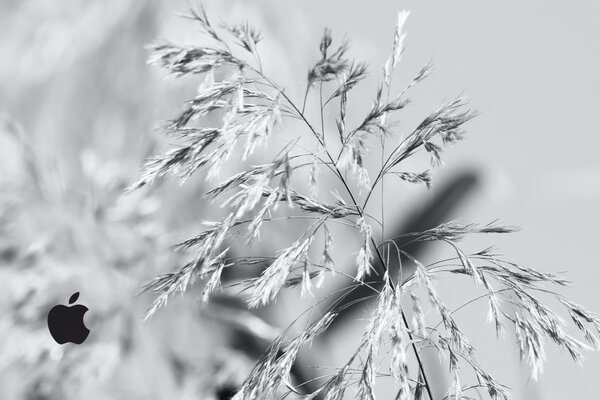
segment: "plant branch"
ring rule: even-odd
[[[361,217],[363,216],[362,210],[338,167],[335,164],[323,141],[304,115],[281,89],[276,84],[269,80],[273,84],[275,89],[279,91],[286,100],[298,113],[301,118],[306,124],[323,147],[327,156],[334,165],[333,165],[341,182],[349,195],[354,206]],[[425,385],[429,398],[433,400],[430,386],[428,382],[422,361],[413,339],[405,312],[402,309],[402,319],[407,329],[408,336],[412,343],[412,347],[416,357]],[[375,249],[385,273],[388,269],[383,257],[377,246],[377,244],[374,239],[371,239],[372,244]],[[388,282],[393,289],[395,287],[388,273]]]

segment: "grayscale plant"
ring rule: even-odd
[[[232,156],[251,161],[260,145],[274,151],[272,161],[250,167],[226,179],[204,194],[203,199],[217,199],[227,210],[221,220],[204,222],[206,229],[175,247],[192,251],[194,258],[177,270],[154,279],[144,287],[157,295],[146,316],[151,317],[173,294],[185,291],[195,280],[203,283],[202,302],[207,302],[220,287],[223,270],[267,263],[260,276],[232,283],[251,309],[272,303],[282,291],[295,287],[308,294],[323,282],[325,274],[348,283],[344,290],[315,300],[314,308],[325,300],[340,299],[376,274],[384,279],[383,289],[376,291],[377,305],[352,356],[323,379],[317,390],[304,394],[301,382],[293,382],[289,374],[300,350],[326,329],[337,314],[339,301],[295,335],[288,328],[270,346],[236,392],[235,399],[317,398],[342,399],[352,392],[359,399],[374,399],[377,377],[390,376],[397,381],[397,399],[433,398],[420,353],[426,347],[435,348],[448,364],[452,383],[444,398],[470,399],[483,390],[493,399],[509,399],[509,391],[477,362],[474,349],[454,318],[454,312],[438,294],[434,281],[450,274],[467,276],[486,293],[472,301],[488,299],[489,317],[497,332],[512,330],[516,336],[519,354],[529,365],[535,379],[541,371],[548,338],[580,363],[583,350],[599,348],[600,317],[563,297],[556,289],[569,283],[565,279],[505,260],[490,248],[469,254],[460,247],[463,237],[474,234],[512,232],[516,229],[493,223],[484,225],[449,222],[425,231],[406,234],[413,241],[436,241],[449,246],[452,256],[428,265],[396,244],[395,238],[385,236],[382,206],[370,203],[371,195],[385,184],[398,184],[391,179],[430,186],[430,172],[406,172],[404,161],[425,150],[433,167],[440,166],[442,150],[464,138],[463,125],[476,116],[461,97],[446,103],[425,117],[415,128],[399,137],[394,119],[409,104],[408,93],[431,72],[428,64],[400,91],[393,91],[392,79],[404,52],[404,25],[409,13],[400,11],[390,54],[372,104],[364,106],[364,117],[353,127],[347,119],[347,106],[355,87],[367,76],[367,65],[348,58],[348,42],[334,46],[331,31],[325,30],[319,45],[319,59],[308,71],[304,98],[297,101],[264,72],[258,46],[262,35],[248,24],[214,27],[201,7],[189,16],[206,35],[208,44],[197,47],[163,43],[151,46],[151,62],[174,76],[195,75],[204,77],[196,95],[164,128],[165,133],[176,138],[181,145],[149,161],[141,178],[130,187],[134,190],[172,173],[184,181],[201,170],[210,182],[219,177],[223,166]],[[232,256],[232,250],[245,237],[249,246],[258,240],[264,224],[284,224],[292,219],[308,221],[305,230],[275,256]],[[332,225],[342,225],[362,238],[360,247],[346,250],[356,255],[355,273],[350,275],[337,268],[332,251],[337,244]],[[584,339],[573,338],[550,303],[564,307]],[[301,123],[304,131],[284,143],[274,139],[288,123]],[[376,171],[367,162],[373,145],[381,146],[383,156]],[[312,120],[306,108],[317,97],[320,114]],[[325,119],[334,109],[336,131],[326,131]],[[399,275],[388,271],[391,258],[402,265]],[[425,314],[439,316],[440,324],[427,326]],[[321,184],[327,173],[340,188]],[[210,121],[219,121],[218,126],[208,126]]]

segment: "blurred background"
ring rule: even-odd
[[[136,180],[146,157],[164,150],[171,143],[156,131],[160,122],[172,117],[194,93],[198,80],[166,78],[161,71],[147,65],[146,45],[160,38],[180,44],[198,43],[198,28],[176,14],[188,11],[187,1],[154,1],[2,0],[0,7],[0,399],[138,399],[221,399],[245,377],[262,346],[301,310],[292,292],[258,317],[226,304],[199,310],[196,289],[172,301],[146,324],[141,320],[152,296],[135,297],[144,281],[179,266],[187,256],[171,252],[170,246],[200,229],[200,221],[215,213],[198,199],[204,181],[197,178],[182,186],[170,178],[149,189],[124,195],[122,190]],[[380,70],[390,51],[397,10],[410,9],[405,53],[398,72],[405,83],[427,62],[434,61],[433,75],[412,92],[413,103],[401,125],[411,127],[444,101],[464,92],[481,115],[468,124],[468,139],[445,153],[445,168],[435,170],[433,190],[399,184],[386,191],[387,216],[400,230],[437,224],[452,219],[486,223],[496,219],[524,229],[515,235],[472,237],[464,245],[474,251],[494,244],[512,260],[550,272],[566,271],[574,286],[564,294],[594,310],[600,310],[596,288],[600,275],[595,250],[600,222],[600,135],[594,119],[600,102],[600,6],[599,2],[511,1],[491,5],[475,1],[446,2],[390,1],[205,1],[213,21],[248,21],[264,33],[260,48],[265,69],[295,99],[302,98],[307,68],[318,59],[318,44],[324,27],[332,28],[334,39],[351,38],[351,55],[370,64],[372,75],[353,95],[370,105]],[[512,388],[516,399],[598,398],[595,380],[600,372],[600,356],[591,354],[583,367],[572,364],[568,356],[549,347],[544,373],[535,383],[521,365],[511,335],[497,341],[492,327],[483,328],[487,306],[482,302],[457,317],[478,349],[480,362]],[[92,332],[85,344],[58,346],[47,333],[46,312],[79,290],[81,302],[90,308],[85,321]],[[357,344],[369,307],[365,304],[337,334],[314,344],[314,354],[305,364],[334,366],[346,358],[345,347]],[[464,281],[438,282],[444,299],[458,306],[472,283]],[[338,245],[335,256],[350,269],[353,256]],[[444,371],[437,371],[435,358],[426,360],[443,389]],[[276,240],[263,240],[263,249],[272,253],[282,247]],[[441,257],[441,249],[431,248],[426,257]]]

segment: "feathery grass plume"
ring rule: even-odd
[[[164,69],[175,76],[181,76],[189,74],[198,74],[205,73],[225,65],[236,66],[240,65],[238,60],[231,56],[229,52],[217,49],[190,47],[182,47],[167,43],[149,45],[149,49],[152,53],[149,63],[160,67]]]
[[[364,217],[360,217],[356,222],[358,228],[363,235],[363,242],[356,258],[357,271],[356,280],[361,281],[372,272],[373,269],[371,264],[373,257],[371,249],[372,231],[372,227],[366,222]]]
[[[321,59],[309,70],[308,77],[308,83],[309,87],[318,82],[328,82],[342,75],[348,68],[349,60],[345,56],[348,49],[348,42],[344,41],[336,50],[329,54],[328,54],[332,41],[331,31],[327,27],[324,31],[319,48],[321,55]]]
[[[251,293],[247,304],[252,308],[266,304],[274,299],[279,291],[283,286],[293,265],[302,257],[306,257],[315,234],[304,240],[299,239],[281,253],[279,257],[268,267],[264,270],[260,277],[251,283],[249,287]]]
[[[419,300],[416,294],[411,289],[410,294],[413,306],[412,311],[413,309],[413,316],[412,323],[415,328],[416,334],[421,337],[425,337],[426,335],[425,320],[423,312],[419,304]]]
[[[367,71],[367,65],[362,62],[357,64],[353,64],[350,66],[348,75],[344,77],[339,87],[334,91],[330,97],[327,102],[339,96],[347,95],[350,90],[362,80],[366,77]]]
[[[240,285],[249,309],[272,303],[282,290],[299,290],[316,298],[308,313],[330,298],[337,298],[322,317],[288,342],[283,334],[274,341],[236,393],[235,400],[282,398],[292,393],[306,399],[341,400],[350,389],[361,399],[374,399],[377,380],[386,364],[397,385],[397,399],[434,397],[420,356],[423,347],[432,347],[449,361],[451,383],[444,398],[475,398],[484,390],[491,399],[509,399],[508,390],[477,362],[475,350],[455,319],[455,313],[477,301],[488,299],[488,320],[494,323],[497,336],[504,329],[514,329],[519,355],[528,362],[535,379],[542,370],[547,341],[567,351],[578,363],[587,347],[598,349],[600,341],[600,317],[558,294],[557,289],[568,284],[563,278],[505,260],[490,248],[470,254],[461,248],[461,242],[471,234],[509,234],[517,229],[493,222],[484,226],[453,221],[425,230],[388,238],[377,215],[384,215],[385,202],[378,206],[369,201],[374,191],[386,184],[385,175],[394,175],[404,182],[431,185],[431,172],[406,172],[404,161],[422,150],[429,155],[431,166],[441,166],[443,148],[464,138],[464,125],[477,115],[460,97],[434,110],[406,135],[400,135],[393,119],[411,103],[406,94],[430,73],[430,64],[420,69],[402,90],[396,91],[392,81],[406,46],[404,28],[409,12],[399,12],[392,48],[372,103],[363,106],[365,116],[353,127],[347,119],[348,101],[367,74],[367,65],[348,57],[349,41],[334,46],[331,32],[326,28],[319,44],[318,61],[308,69],[304,98],[298,103],[263,70],[257,44],[264,40],[258,31],[246,23],[213,27],[203,7],[189,16],[208,37],[205,44],[187,47],[164,43],[152,46],[151,62],[173,76],[198,75],[201,82],[194,98],[186,102],[181,112],[165,124],[164,132],[182,142],[167,152],[148,161],[144,174],[130,187],[134,190],[168,175],[175,175],[183,182],[197,172],[210,179],[222,176],[222,167],[232,155],[244,163],[244,170],[225,178],[200,198],[219,202],[225,213],[221,219],[203,222],[206,229],[174,246],[177,250],[193,252],[192,260],[177,270],[150,281],[144,288],[157,294],[146,316],[150,316],[176,292],[183,292],[197,278],[206,280],[201,298],[206,303],[218,287],[227,292]],[[302,382],[294,382],[290,372],[300,349],[330,325],[345,297],[360,284],[370,287],[378,300],[362,338],[346,363],[334,369],[311,393],[303,393]],[[230,256],[229,249],[242,243],[252,246],[259,238],[263,225],[284,229],[293,220],[308,221],[304,231],[275,256]],[[449,274],[470,276],[484,293],[452,311],[436,290],[435,281]],[[331,225],[335,224],[361,238],[361,245],[347,251],[356,255],[356,272],[349,274],[334,267],[333,246],[336,241]],[[436,241],[448,246],[449,258],[425,265],[406,250],[409,243]],[[268,264],[258,276],[227,284],[220,282],[224,269],[264,264]],[[352,281],[340,291],[323,295],[317,289],[329,270],[335,279]],[[569,333],[552,302],[563,306],[587,345]],[[316,122],[304,111],[311,91],[318,91],[319,118]],[[368,169],[369,148],[380,144],[383,153],[377,168]],[[326,129],[325,119],[334,100],[339,98],[334,133]],[[324,240],[319,264],[311,260],[313,243],[322,230]],[[303,131],[282,138],[282,128],[290,121],[302,122]],[[383,288],[371,287],[366,278],[375,272],[374,265],[380,265]],[[388,271],[393,253],[402,269],[395,282]],[[309,183],[308,195],[298,181],[306,170]],[[337,183],[325,189],[319,180],[326,176]],[[260,162],[255,160],[257,146],[265,146]],[[402,304],[411,303],[412,317],[408,319]],[[402,272],[409,266],[415,267],[412,275]],[[335,202],[325,197],[325,191],[333,194]],[[429,305],[417,295],[424,292]],[[279,202],[287,202],[287,207],[278,208]]]
[[[428,189],[431,188],[431,178],[430,171],[425,171],[421,173],[401,172],[394,172],[393,174],[400,178],[401,180],[412,183],[424,183]]]
[[[256,57],[258,63],[260,59],[258,51],[257,46],[262,39],[261,33],[247,23],[234,25],[230,27],[226,27],[238,40],[238,45],[246,50]]]
[[[301,347],[306,344],[310,344],[312,340],[326,329],[336,315],[332,313],[326,313],[325,315],[305,329],[294,339],[289,341],[285,341],[285,332],[276,339],[273,342],[265,354],[256,364],[246,380],[238,390],[232,399],[236,400],[276,398],[282,386],[290,386],[290,371]]]
[[[391,54],[384,67],[384,81],[388,87],[391,86],[392,75],[402,57],[405,48],[404,45],[404,41],[406,37],[406,32],[404,32],[404,25],[411,12],[404,10],[398,13],[398,16],[396,28],[394,35],[393,45]]]
[[[324,230],[325,238],[324,248],[321,261],[324,268],[327,270],[331,271],[332,274],[335,273],[335,266],[332,257],[332,252],[333,242],[332,237],[329,231],[325,226]]]
[[[219,283],[219,278],[224,265],[223,259],[227,251],[226,250],[209,261],[202,258],[198,258],[188,263],[175,273],[169,273],[155,278],[149,282],[143,287],[143,291],[151,290],[158,295],[146,313],[146,319],[150,318],[156,311],[160,307],[166,305],[168,298],[177,291],[183,293],[187,287],[199,274],[201,278],[211,270],[215,271],[206,288],[206,294],[203,294],[203,298],[209,294]]]

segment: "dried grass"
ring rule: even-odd
[[[209,179],[215,178],[237,146],[245,159],[250,158],[262,142],[274,147],[270,140],[289,119],[302,121],[306,134],[316,145],[313,152],[292,139],[270,163],[254,166],[223,181],[204,195],[220,201],[228,211],[220,221],[206,223],[207,229],[177,246],[195,251],[194,259],[179,270],[155,279],[145,287],[158,295],[147,313],[148,318],[176,292],[182,292],[196,279],[205,281],[204,302],[219,285],[224,268],[237,268],[259,261],[253,258],[229,258],[228,251],[240,235],[246,235],[249,244],[258,239],[263,225],[282,223],[297,217],[312,219],[312,224],[274,259],[259,277],[242,282],[249,308],[270,304],[284,288],[299,286],[305,295],[321,283],[326,270],[336,276],[345,275],[335,269],[331,250],[336,241],[328,226],[341,222],[364,238],[356,252],[356,275],[345,291],[349,292],[374,272],[372,262],[376,256],[384,267],[385,285],[378,295],[378,304],[353,355],[313,393],[305,393],[291,381],[290,371],[300,348],[325,329],[335,316],[335,307],[290,341],[285,334],[275,340],[235,395],[235,400],[281,398],[292,392],[304,398],[342,399],[351,387],[359,399],[374,399],[376,380],[383,373],[381,359],[389,358],[389,374],[398,381],[397,399],[420,398],[431,392],[419,355],[423,346],[432,346],[448,359],[452,381],[445,398],[469,398],[482,388],[492,399],[509,398],[508,390],[477,363],[474,349],[435,287],[434,278],[450,273],[470,276],[485,291],[489,304],[489,316],[498,334],[505,329],[514,329],[521,358],[527,360],[535,379],[543,368],[545,341],[551,340],[580,363],[583,349],[599,348],[600,317],[559,295],[555,289],[568,283],[558,277],[504,260],[487,249],[470,255],[461,250],[460,241],[469,234],[510,233],[516,229],[492,223],[484,226],[451,222],[425,231],[406,234],[414,241],[438,241],[447,244],[455,256],[426,266],[373,228],[383,223],[368,213],[371,196],[389,174],[407,182],[431,186],[430,172],[403,172],[403,162],[423,149],[429,156],[432,168],[439,166],[444,148],[463,139],[463,126],[477,114],[468,109],[464,98],[457,98],[429,114],[409,134],[397,141],[392,118],[410,103],[406,93],[429,75],[430,65],[423,67],[399,94],[392,94],[392,78],[403,53],[405,37],[403,27],[409,12],[400,12],[391,52],[373,103],[356,127],[349,127],[346,116],[348,97],[367,74],[366,64],[348,59],[348,41],[335,46],[331,31],[325,30],[319,45],[320,59],[308,70],[306,90],[302,105],[289,98],[284,90],[264,73],[258,50],[261,33],[247,24],[219,29],[212,26],[203,8],[192,12],[190,17],[206,34],[211,44],[193,48],[164,43],[152,46],[151,62],[174,76],[195,75],[204,76],[197,94],[165,128],[166,132],[181,139],[182,145],[149,161],[142,178],[131,187],[136,189],[170,173],[184,180],[201,169]],[[392,281],[382,254],[403,256],[416,266],[416,273],[403,281]],[[325,173],[334,177],[346,191],[333,205],[319,198],[320,179]],[[585,344],[564,331],[564,322],[540,295],[552,297],[568,311],[576,327],[583,333]],[[381,142],[385,152],[378,170],[369,172],[366,166],[370,144]],[[320,121],[312,122],[304,112],[310,91],[319,91]],[[324,109],[338,100],[337,133],[324,131]],[[297,188],[297,171],[310,166],[310,194],[302,194]],[[430,306],[442,321],[436,326],[426,326],[423,309]],[[324,241],[321,260],[312,260],[309,250],[323,233]],[[206,127],[203,116],[220,115],[220,126]],[[283,202],[287,204],[284,218],[272,218],[272,212]],[[402,307],[405,297],[412,305],[412,319],[410,324]],[[411,369],[409,355],[412,348],[419,368]],[[429,306],[416,294],[418,289],[426,291]],[[462,383],[468,379],[467,368],[473,372],[476,382]],[[237,55],[230,43],[237,44],[243,55]],[[244,61],[249,54],[253,62]]]

